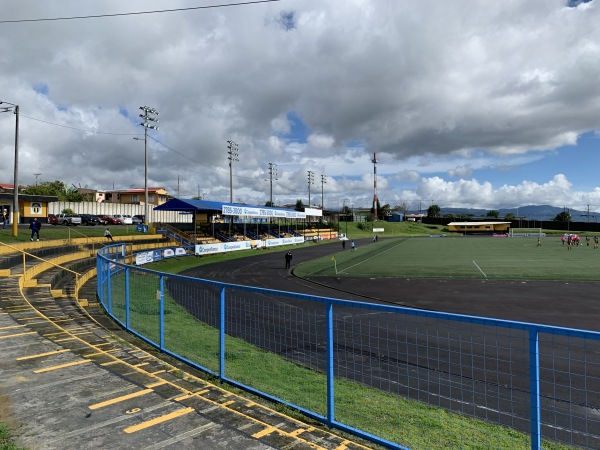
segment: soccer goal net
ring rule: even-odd
[[[545,237],[545,233],[543,233],[541,228],[511,228],[509,233],[510,237]]]

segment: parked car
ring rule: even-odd
[[[100,219],[97,215],[89,214],[80,214],[81,220],[82,225],[87,226],[93,226],[102,224]]]
[[[121,224],[130,225],[132,225],[132,220],[131,216],[127,215],[116,214],[112,217],[119,220]]]
[[[134,225],[141,224],[143,223],[143,221],[140,217],[136,216],[133,216],[132,219],[132,221]]]
[[[58,225],[58,219],[56,215],[54,214],[48,214],[48,216],[47,223],[53,225]]]
[[[99,217],[103,222],[104,225],[117,225],[121,224],[121,221],[113,216],[109,215],[99,215]]]
[[[132,217],[139,219],[142,222],[140,223],[145,223],[145,215],[136,215]]]
[[[71,225],[76,226],[81,224],[82,223],[81,218],[80,216],[71,214],[64,213],[57,215],[57,220],[59,225],[60,224],[67,226]]]
[[[101,225],[105,225],[108,224],[107,217],[110,217],[107,215],[103,214],[99,214],[97,215],[98,217]]]

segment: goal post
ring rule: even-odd
[[[511,228],[509,235],[511,237],[533,237],[538,238],[545,237],[546,235],[541,228]]]

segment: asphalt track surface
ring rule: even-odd
[[[300,263],[344,251],[350,251],[349,246],[343,251],[340,242],[316,245],[309,243],[293,249],[292,270],[285,269],[284,251],[260,255],[213,264],[186,271],[184,275],[237,284],[352,300],[378,302],[392,305],[461,314],[595,331],[600,331],[600,302],[598,298],[600,291],[600,283],[552,281],[484,281],[441,279],[420,279],[384,278],[372,279],[343,277],[317,277],[304,279],[293,276],[293,268]],[[373,243],[370,239],[355,241],[359,252],[361,247]]]
[[[284,252],[258,254],[251,257],[203,266],[185,271],[184,275],[229,283],[336,298],[523,322],[600,331],[600,302],[596,299],[600,283],[542,282],[451,280],[328,277],[300,278],[293,275],[294,266],[306,261],[343,251],[340,242],[327,244],[304,244],[293,249],[292,270],[285,269]],[[364,373],[355,373],[356,379],[420,401],[427,396],[433,405],[456,411],[469,411],[472,415],[485,419],[490,416],[490,403],[494,404],[494,421],[528,432],[529,401],[528,354],[516,355],[511,351],[513,337],[509,333],[496,338],[498,367],[474,367],[466,378],[458,361],[442,368],[432,359],[404,358],[391,353],[382,357],[381,348],[385,348],[377,336],[363,337],[363,343],[353,337],[336,345],[347,354],[357,355],[371,369]],[[595,417],[600,409],[599,401],[576,395],[587,390],[566,384],[553,386],[551,395],[542,394],[542,410],[558,411],[551,429],[543,429],[544,436],[556,436],[588,448],[597,448],[600,444],[597,432],[587,433],[586,423],[572,425],[573,417]],[[570,356],[571,360],[542,361],[561,374],[567,374],[575,380],[584,367],[579,364],[583,357],[574,348]],[[451,331],[450,346],[440,357],[449,360],[461,353],[457,347],[465,332],[459,329]],[[274,329],[278,335],[293,323],[273,323],[272,318],[266,316],[252,318]],[[374,320],[385,329],[395,330],[394,318],[382,315]],[[357,366],[351,361],[335,366],[336,373],[350,373]],[[485,347],[484,342],[478,342],[481,353],[473,358],[489,361],[484,353],[494,349]],[[398,378],[398,365],[410,366],[410,377]],[[235,330],[227,331],[257,345],[252,336]],[[323,370],[326,364],[325,353],[321,351],[316,369]],[[410,339],[399,333],[387,339],[405,342]],[[600,392],[600,386],[587,385],[588,393]],[[358,251],[372,240],[356,241]],[[555,345],[566,345],[568,341],[552,338]],[[427,345],[436,348],[438,343],[429,336]],[[501,367],[502,361],[510,361],[510,371]],[[482,340],[479,329],[470,338]],[[563,429],[574,429],[574,433],[562,435]],[[598,376],[592,376],[587,382],[598,382]],[[300,353],[300,343],[293,353]],[[276,350],[262,343],[270,351]]]

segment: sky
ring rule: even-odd
[[[154,108],[159,114],[159,130],[147,130],[148,187],[165,187],[172,196],[263,205],[271,199],[276,206],[295,204],[299,198],[306,205],[329,209],[371,207],[375,192],[381,205],[406,205],[411,211],[431,206],[496,209],[532,205],[548,205],[600,212],[600,1],[554,0],[282,0],[218,3],[214,0],[105,0],[101,2],[21,0],[4,4],[0,25],[0,100],[19,105],[19,185],[59,180],[71,186],[104,190],[144,188],[145,147],[140,105]],[[13,184],[15,119],[12,113],[0,113],[0,184]],[[237,144],[237,155],[229,156],[229,140]]]

